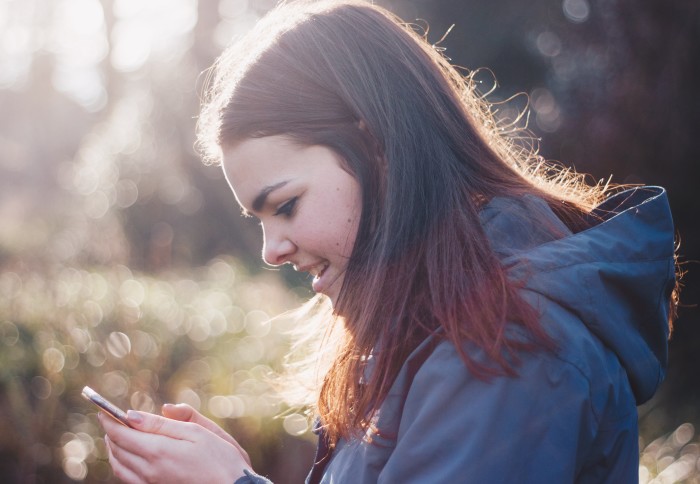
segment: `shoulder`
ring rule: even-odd
[[[521,406],[527,402],[537,402],[546,398],[545,406],[554,405],[558,394],[565,395],[570,406],[575,400],[583,412],[590,406],[591,374],[584,357],[577,358],[577,351],[567,348],[556,352],[542,351],[523,353],[519,355],[520,361],[516,376],[497,376],[484,380],[473,375],[463,361],[457,349],[451,342],[441,341],[416,373],[410,388],[407,393],[406,410],[414,404],[425,405],[428,399],[458,398],[469,402],[469,406],[480,418],[500,400],[513,399],[522,405],[514,405],[509,411],[514,413],[526,410]],[[481,349],[465,343],[465,350],[479,361],[487,361],[487,357]]]
[[[519,255],[533,248],[571,234],[571,232],[566,226],[554,213],[547,203],[542,199],[533,195],[525,195],[518,197],[497,197],[491,200],[481,211],[479,215],[481,224],[494,252],[501,258]]]
[[[586,329],[585,325],[570,314],[555,306],[544,314],[545,323],[556,327],[554,334],[559,347],[554,351],[538,351],[521,354],[516,377],[500,376],[485,380],[477,378],[469,371],[453,344],[446,341],[439,342],[417,371],[405,393],[401,419],[401,428],[407,428],[412,421],[432,414],[433,418],[447,418],[450,424],[474,435],[486,436],[521,428],[544,435],[550,444],[578,446],[593,441],[600,430],[618,427],[619,422],[636,419],[636,406],[626,373],[613,353]],[[472,356],[487,358],[479,348],[466,347]],[[575,437],[581,441],[574,443],[571,439]]]
[[[636,414],[634,404],[615,402],[614,394],[629,386],[624,381],[614,384],[613,371],[596,373],[598,362],[606,360],[604,348],[572,325],[573,330],[560,336],[562,343],[558,352],[531,352],[523,355],[518,375],[514,377],[503,376],[484,381],[471,374],[453,344],[433,336],[424,341],[407,359],[386,399],[373,418],[365,436],[343,448],[334,459],[334,469],[351,469],[358,462],[371,463],[370,467],[378,469],[387,482],[453,482],[460,480],[466,471],[477,482],[573,482],[582,468],[602,462],[615,462],[622,450],[635,455],[636,435]],[[560,322],[565,326],[572,323],[568,320]],[[480,350],[465,348],[473,353]]]
[[[525,355],[516,377],[499,377],[486,381],[474,377],[463,362],[456,347],[449,342],[440,341],[403,389],[397,388],[380,410],[377,428],[380,433],[392,433],[391,423],[395,425],[394,439],[396,464],[387,466],[384,472],[397,478],[395,482],[411,482],[405,470],[411,460],[410,455],[430,455],[432,474],[423,476],[432,482],[446,482],[468,469],[487,480],[496,476],[498,482],[518,481],[524,475],[537,477],[540,482],[574,481],[575,467],[594,439],[598,424],[590,402],[591,384],[586,375],[570,362],[562,360],[555,354],[540,352]],[[414,468],[412,472],[424,472]]]

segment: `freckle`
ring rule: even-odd
[[[351,223],[351,219],[349,217],[347,220],[348,223]]]
[[[339,187],[336,187],[336,191],[340,191]]]

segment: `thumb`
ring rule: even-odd
[[[172,404],[164,404],[162,407],[162,415],[166,417],[174,420],[189,421],[195,422],[197,417],[198,412],[194,408],[189,405],[181,403],[176,405]]]
[[[219,434],[222,430],[219,426],[209,419],[204,416],[191,406],[187,404],[181,403],[176,405],[170,404],[164,404],[162,407],[162,414],[166,417],[175,420],[179,420],[185,422],[190,422],[195,423],[215,433]]]

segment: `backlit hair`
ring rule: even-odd
[[[490,246],[478,219],[481,207],[496,196],[515,197],[531,194],[541,197],[574,232],[586,228],[583,215],[602,199],[606,187],[586,185],[581,176],[545,163],[532,149],[520,146],[502,133],[488,105],[475,89],[473,77],[460,73],[420,35],[383,8],[360,1],[289,2],[273,10],[243,39],[225,51],[216,64],[199,123],[199,143],[205,162],[220,163],[222,150],[248,138],[283,135],[303,145],[325,145],[338,153],[362,189],[362,213],[356,240],[333,316],[322,318],[308,333],[322,333],[331,326],[341,338],[332,348],[330,363],[317,393],[316,408],[333,442],[366,427],[373,412],[380,406],[405,358],[423,338],[434,333],[454,343],[468,369],[479,378],[516,374],[520,352],[553,348],[553,343],[539,323],[537,312],[517,294],[523,281],[511,281]],[[512,339],[506,325],[520,326],[528,338]],[[364,375],[366,358],[372,351],[375,362],[372,374]],[[477,359],[468,348],[476,349],[486,355]]]

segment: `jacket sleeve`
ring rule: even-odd
[[[233,484],[272,484],[272,482],[266,478],[248,470],[244,470],[245,475],[237,479]]]
[[[387,483],[522,482],[575,482],[579,448],[588,446],[595,432],[596,422],[589,400],[590,385],[586,378],[572,365],[558,360],[551,354],[537,353],[526,355],[517,377],[498,377],[485,382],[475,378],[468,371],[453,345],[443,341],[418,371],[408,392],[402,414],[395,448],[380,475],[379,482]]]

